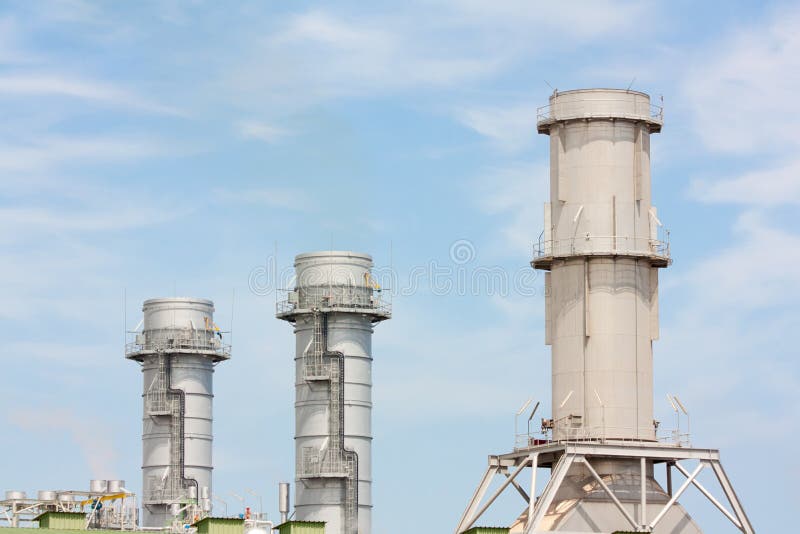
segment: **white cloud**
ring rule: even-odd
[[[165,152],[165,145],[144,139],[84,138],[76,137],[72,138],[49,136],[25,143],[20,142],[0,144],[0,170],[10,173],[19,172],[39,171],[66,164],[94,164],[101,162],[139,158],[158,155]],[[13,176],[6,175],[5,179],[13,179]]]
[[[149,101],[131,92],[103,82],[78,79],[51,74],[31,74],[21,75],[12,75],[0,76],[0,94],[20,98],[43,97],[67,97],[101,102],[138,109],[144,111],[172,115],[184,115],[181,111],[174,108]]]
[[[537,106],[530,104],[521,104],[509,107],[465,108],[456,111],[456,117],[461,123],[489,139],[498,148],[508,151],[516,151],[532,146],[536,135],[537,111]]]
[[[671,284],[687,284],[696,287],[699,297],[697,314],[736,313],[743,314],[756,309],[793,303],[800,297],[800,270],[789,267],[800,263],[800,235],[771,225],[767,216],[759,211],[750,210],[739,216],[732,230],[736,238],[730,246],[717,250],[680,278],[670,280]]]
[[[514,68],[523,62],[552,51],[556,45],[575,47],[604,35],[629,36],[632,40],[641,28],[634,23],[648,7],[640,3],[617,1],[587,2],[531,6],[529,2],[515,1],[499,5],[495,2],[474,1],[462,2],[421,0],[413,4],[418,8],[388,11],[380,14],[317,8],[271,24],[278,29],[275,33],[253,37],[250,55],[230,61],[231,71],[222,75],[228,90],[259,100],[284,109],[287,104],[303,107],[331,98],[382,94],[408,90],[475,89],[474,84]]]
[[[463,419],[511,414],[532,391],[545,392],[549,377],[545,372],[532,377],[526,372],[534,367],[533,354],[546,351],[543,341],[543,299],[510,295],[506,297],[452,296],[442,298],[468,298],[483,301],[495,310],[497,320],[469,328],[464,321],[450,325],[431,319],[445,314],[450,303],[442,301],[426,305],[403,299],[402,307],[387,327],[377,327],[375,335],[375,344],[383,355],[375,379],[381,383],[375,390],[375,400],[387,420],[417,425],[436,420]],[[413,332],[414,358],[392,357],[408,353],[408,332]]]
[[[304,13],[290,18],[282,30],[262,43],[256,58],[244,67],[247,81],[271,92],[297,98],[308,97],[313,99],[364,94],[374,92],[424,86],[446,86],[495,72],[499,65],[496,59],[486,54],[448,52],[420,34],[416,22],[405,16],[386,17],[344,16],[318,10]],[[254,77],[253,72],[264,72],[260,78]]]
[[[45,366],[49,365],[100,368],[107,366],[110,361],[107,346],[99,345],[67,345],[63,341],[55,342],[27,341],[11,341],[6,347],[9,353],[27,361],[36,360]]]
[[[122,230],[158,224],[178,217],[186,213],[185,209],[169,210],[159,209],[155,206],[142,206],[132,203],[109,200],[104,206],[84,206],[72,209],[59,209],[31,206],[0,208],[0,226],[9,231],[9,238],[17,242],[40,232],[59,234],[76,231],[85,232],[105,232]]]
[[[269,143],[273,143],[285,137],[290,134],[287,130],[275,127],[258,121],[246,120],[236,124],[238,133],[243,137],[247,139],[254,139]]]
[[[12,427],[25,431],[34,432],[51,437],[57,433],[66,433],[82,452],[84,460],[93,479],[118,479],[116,449],[112,436],[115,434],[106,426],[102,420],[83,412],[77,413],[50,407],[46,409],[18,408],[9,413],[8,420]],[[48,439],[54,457],[58,457],[62,451],[59,439]]]
[[[738,153],[775,152],[800,147],[800,138],[797,133],[800,122],[800,108],[797,104],[797,95],[800,91],[800,32],[796,31],[800,23],[800,8],[781,9],[766,22],[740,28],[709,50],[692,54],[699,60],[687,73],[683,81],[683,92],[692,105],[697,130],[704,144],[714,150]]]
[[[298,211],[311,211],[314,207],[313,201],[303,189],[281,188],[275,188],[241,189],[234,190],[219,188],[214,190],[212,196],[216,201],[229,204],[250,205],[263,206]]]
[[[489,31],[493,29],[497,32],[497,36],[527,38],[528,46],[535,46],[548,34],[558,33],[572,41],[584,41],[626,29],[637,30],[636,21],[646,13],[653,13],[653,7],[650,2],[639,2],[608,0],[577,0],[566,4],[554,3],[539,3],[532,5],[528,0],[512,0],[501,2],[489,0],[447,0],[443,2],[433,2],[433,4],[446,5],[452,10],[450,14],[454,21]]]
[[[531,254],[530,246],[538,237],[543,225],[543,206],[549,199],[548,189],[549,185],[549,169],[547,163],[518,163],[488,170],[478,179],[473,181],[472,186],[475,192],[476,201],[483,212],[504,217],[500,230],[505,240],[505,246],[522,253]]]
[[[782,166],[755,170],[729,179],[705,180],[697,180],[693,182],[689,193],[692,198],[700,202],[766,206],[787,205],[800,205],[800,158]]]
[[[11,17],[0,17],[0,65],[24,64],[29,63],[35,60],[36,56],[23,48],[20,43],[20,31],[19,24]]]

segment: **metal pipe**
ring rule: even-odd
[[[279,485],[279,506],[278,506],[281,519],[281,523],[285,523],[287,521],[290,508],[290,484],[287,482],[280,482]]]

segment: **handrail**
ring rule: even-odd
[[[599,236],[587,235],[558,240],[543,240],[540,235],[539,241],[533,245],[533,255],[534,259],[549,257],[608,254],[609,255],[643,255],[669,259],[671,254],[669,238],[669,234],[667,231],[665,240],[654,239],[647,237],[613,236]]]
[[[368,287],[357,286],[353,287],[345,286],[334,286],[332,287],[308,287],[299,289],[281,290],[285,295],[276,302],[276,315],[284,315],[301,310],[324,309],[357,310],[374,315],[387,317],[391,316],[391,303],[384,299],[381,292]]]
[[[641,118],[646,117],[663,124],[663,106],[648,103],[646,109],[642,109],[643,105],[640,101],[622,98],[609,98],[607,99],[593,99],[587,102],[596,102],[618,104],[622,106],[619,110],[609,108],[608,110],[588,112],[583,111],[562,113],[563,109],[573,107],[580,110],[586,102],[558,102],[537,107],[537,123],[549,121],[583,118],[603,118],[608,117],[631,118]],[[625,111],[625,107],[632,107],[633,112],[629,113]]]
[[[224,343],[216,337],[217,333],[210,330],[176,329],[165,329],[148,332],[144,334],[144,343],[137,340],[125,344],[125,357],[131,357],[141,353],[154,352],[187,351],[197,351],[214,354],[222,358],[229,358],[231,354],[231,345]]]

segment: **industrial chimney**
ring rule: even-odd
[[[742,533],[754,532],[720,464],[718,450],[692,448],[682,435],[669,442],[658,441],[653,411],[653,365],[652,342],[658,338],[658,271],[671,263],[669,244],[655,208],[651,205],[650,134],[662,131],[662,108],[651,105],[649,96],[636,90],[588,89],[552,93],[549,106],[539,110],[538,131],[550,138],[550,201],[544,205],[544,230],[534,252],[533,267],[545,271],[545,343],[552,346],[552,418],[542,420],[547,439],[530,439],[512,452],[490,457],[487,470],[455,533],[468,531],[497,497],[526,468],[532,468],[528,505],[510,531],[528,534],[540,532],[605,532],[630,531],[666,534],[696,534],[702,531],[677,501],[691,484],[712,501]],[[697,481],[697,474],[707,467],[714,472],[733,511],[729,511]],[[493,477],[500,472],[509,476],[484,506],[480,506]],[[550,468],[550,479],[541,495],[535,499],[538,468]],[[664,490],[654,477],[655,466],[666,466],[667,486]],[[672,486],[672,475],[676,470],[687,478],[676,491]],[[691,473],[682,463],[696,461]]]
[[[143,376],[143,398],[142,527],[164,527],[176,520],[190,520],[211,511],[212,459],[212,378],[215,365],[230,358],[230,347],[223,344],[222,333],[213,320],[214,305],[210,300],[194,298],[158,298],[144,301],[141,332],[136,332],[134,341],[126,345],[126,358],[141,363]]]
[[[372,356],[371,341],[374,324],[390,318],[390,307],[380,299],[380,288],[371,276],[372,260],[369,255],[342,251],[325,251],[297,255],[295,259],[296,283],[285,301],[278,302],[277,318],[293,323],[296,337],[295,367],[296,371],[295,436],[296,470],[295,520],[325,522],[325,534],[369,534],[371,530],[371,433],[372,387],[371,372]]]

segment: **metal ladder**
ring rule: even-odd
[[[313,327],[312,340],[310,345],[304,356],[303,368],[304,378],[307,381],[330,381],[330,370],[324,359],[326,344],[326,318],[325,314],[317,310],[313,310]]]
[[[168,401],[168,393],[167,395],[168,384],[166,368],[166,356],[160,354],[156,375],[150,385],[145,395],[145,411],[147,415],[151,416],[170,415],[171,411]]]
[[[313,316],[313,331],[310,346],[304,356],[303,368],[305,381],[328,381],[329,421],[327,459],[317,457],[315,473],[306,473],[306,476],[316,474],[323,477],[342,477],[344,481],[344,514],[345,534],[358,534],[358,466],[357,453],[344,449],[344,356],[339,353],[327,353],[327,314],[314,309]],[[308,462],[304,459],[300,464],[305,467]]]

